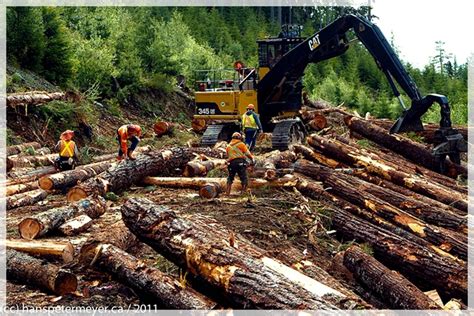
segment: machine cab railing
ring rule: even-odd
[[[230,68],[224,68],[226,69],[202,70],[195,70],[195,87],[196,91],[220,91],[239,90],[251,88],[247,85],[255,83],[250,80],[250,75],[255,75],[255,68],[241,68],[237,70]]]

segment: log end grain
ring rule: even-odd
[[[87,197],[88,195],[86,191],[79,187],[72,187],[68,192],[66,197],[68,202],[74,202],[78,201]]]
[[[315,116],[308,124],[313,130],[318,131],[319,131],[327,127],[328,123],[327,120],[324,115],[318,114],[319,115],[315,115]]]
[[[202,198],[209,199],[216,198],[219,194],[221,190],[220,189],[219,185],[215,183],[205,183],[199,190],[199,196]]]
[[[28,240],[33,240],[40,233],[43,228],[41,222],[36,219],[32,218],[24,218],[19,224],[19,232],[21,237]]]
[[[191,123],[192,128],[194,132],[199,133],[203,133],[207,126],[206,120],[202,119],[193,119]]]
[[[173,127],[173,124],[169,122],[159,121],[155,123],[153,128],[156,135],[157,136],[161,136],[167,134],[171,132]]]
[[[76,291],[78,283],[77,281],[77,277],[73,274],[65,270],[60,269],[62,270],[59,270],[55,280],[54,281],[54,292],[60,295],[62,295]]]
[[[39,187],[44,190],[50,190],[53,188],[54,184],[52,180],[47,176],[43,176],[45,177],[41,177],[38,181]]]

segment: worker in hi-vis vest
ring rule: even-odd
[[[242,193],[246,192],[248,184],[247,166],[256,164],[253,156],[247,147],[242,141],[242,136],[238,131],[232,134],[232,139],[226,148],[226,152],[228,157],[227,161],[228,165],[228,170],[229,174],[227,179],[226,194],[230,196],[231,187],[234,180],[236,174],[238,175],[241,182],[242,188]]]
[[[59,153],[59,157],[55,160],[55,164],[56,168],[62,171],[67,170],[71,170],[75,168],[76,163],[78,160],[79,154],[76,143],[72,139],[74,135],[74,131],[70,130],[67,130],[62,133],[58,142],[55,146],[55,150]]]
[[[253,104],[249,104],[247,107],[247,111],[242,116],[242,129],[244,133],[245,137],[245,142],[251,152],[255,148],[257,136],[257,134],[263,130],[259,117],[257,113],[255,113],[254,108],[255,108]]]

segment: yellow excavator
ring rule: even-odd
[[[258,68],[247,68],[240,62],[234,63],[234,69],[206,70],[197,71],[195,99],[196,112],[193,118],[203,119],[209,122],[201,141],[202,146],[211,146],[221,140],[228,140],[234,131],[240,131],[240,118],[245,112],[248,104],[254,104],[256,112],[259,113],[264,132],[272,132],[272,148],[286,150],[291,143],[304,141],[306,133],[305,128],[298,115],[302,105],[302,77],[308,64],[315,63],[341,55],[350,47],[346,32],[352,30],[373,57],[380,69],[386,76],[392,90],[403,108],[403,113],[391,129],[391,133],[423,130],[421,117],[434,103],[438,103],[441,109],[440,127],[437,131],[438,143],[433,154],[442,162],[447,155],[454,163],[460,163],[459,153],[467,150],[467,145],[461,134],[451,126],[450,109],[447,98],[438,94],[421,95],[415,83],[378,27],[362,16],[349,14],[340,17],[308,38],[301,38],[300,26],[284,25],[278,37],[257,40],[258,48]],[[399,85],[411,100],[411,106],[407,109],[394,82]]]

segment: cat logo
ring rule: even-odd
[[[319,34],[318,34],[313,37],[313,38],[308,41],[311,52],[312,51],[318,47],[320,45]]]

